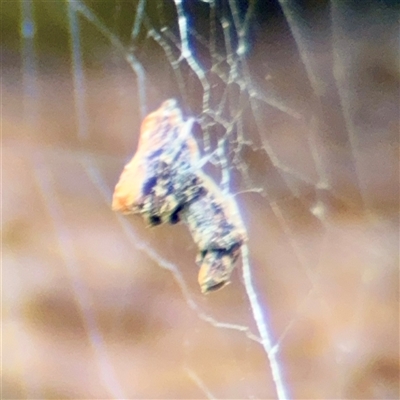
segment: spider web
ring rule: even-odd
[[[398,176],[396,169],[398,138],[398,67],[395,6],[366,3],[363,9],[333,1],[301,7],[294,2],[228,1],[96,1],[36,2],[25,0],[12,9],[15,2],[2,2],[4,32],[17,29],[18,44],[10,37],[3,47],[2,116],[4,182],[2,319],[3,361],[2,398],[282,398],[399,398],[398,243]],[[194,135],[203,153],[204,169],[236,203],[250,237],[228,287],[204,297],[197,284],[196,249],[183,225],[147,229],[139,217],[122,217],[110,211],[112,192],[123,166],[136,149],[141,119],[168,98],[176,98],[186,118],[195,117]]]

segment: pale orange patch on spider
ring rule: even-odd
[[[112,210],[120,212],[124,214],[135,213],[135,203],[140,199],[142,190],[142,183],[141,178],[145,173],[146,168],[141,159],[135,155],[127,165],[124,168],[119,180],[115,188],[112,201]]]

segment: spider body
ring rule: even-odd
[[[203,191],[193,170],[193,165],[198,162],[199,151],[195,140],[191,135],[191,128],[193,120],[183,121],[181,113],[174,100],[167,100],[161,105],[160,109],[148,115],[142,123],[138,149],[131,161],[126,165],[115,188],[112,205],[112,209],[126,214],[141,214],[150,226],[158,225],[166,222],[177,223],[179,219],[179,211],[187,204],[200,196]]]

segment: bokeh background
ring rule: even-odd
[[[197,282],[196,249],[184,225],[147,228],[139,217],[119,217],[110,210],[111,195],[123,166],[136,150],[141,119],[168,98],[176,97],[185,115],[198,119],[194,132],[205,157],[213,154],[204,169],[234,195],[248,231],[251,274],[264,321],[268,324],[287,396],[298,399],[395,399],[399,397],[399,176],[398,164],[399,101],[398,2],[259,1],[79,1],[1,0],[2,252],[2,399],[122,399],[277,398],[278,394],[245,287],[241,262],[234,271],[231,286],[207,296],[201,295]]]

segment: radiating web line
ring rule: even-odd
[[[299,25],[304,23],[301,18],[297,18],[296,12],[296,8],[301,8],[293,2],[286,0],[278,0],[290,29],[294,38],[302,61],[307,73],[308,78],[314,92],[318,97],[323,95],[326,89],[326,83],[322,80],[320,78],[316,72],[315,60],[310,53]]]
[[[274,381],[277,394],[279,400],[289,399],[288,390],[283,378],[283,375],[280,364],[277,358],[277,352],[278,348],[272,344],[272,338],[265,314],[262,309],[261,303],[258,299],[253,283],[249,259],[249,255],[248,246],[246,244],[242,247],[243,277],[247,295],[249,299],[253,316],[258,328],[262,340],[262,344],[269,360],[272,376]]]
[[[79,22],[77,18],[76,12],[72,4],[76,0],[67,0],[68,17],[70,33],[72,53],[72,67],[74,84],[75,110],[78,121],[78,138],[81,140],[86,140],[89,136],[85,99],[86,95],[85,80],[83,69],[80,39],[80,35]]]
[[[356,132],[357,128],[350,115],[353,105],[349,97],[350,88],[347,88],[348,82],[349,81],[341,79],[343,75],[343,60],[346,54],[341,54],[340,47],[340,34],[338,24],[340,18],[338,9],[340,6],[336,0],[330,0],[330,11],[332,28],[333,66],[333,74],[339,95],[342,112],[343,114],[351,149],[352,149],[353,161],[356,173],[357,183],[361,196],[361,200],[363,204],[363,209],[368,210],[367,204],[365,181],[361,179],[361,170],[356,151],[358,142]]]
[[[199,389],[203,392],[207,399],[213,400],[217,398],[212,394],[210,390],[195,372],[191,368],[185,367],[185,370],[190,379],[194,382]]]
[[[294,238],[294,236],[279,207],[275,202],[269,200],[271,208],[273,212],[284,232],[289,241],[290,245],[293,250],[295,255],[307,278],[311,284],[313,289],[319,296],[320,301],[325,310],[323,317],[325,319],[327,326],[331,325],[333,320],[332,316],[333,310],[329,307],[328,303],[321,292],[320,287],[319,280],[315,276],[315,271],[318,267],[323,249],[326,242],[327,235],[325,232],[323,245],[321,247],[319,254],[318,260],[315,265],[312,271],[300,247]]]
[[[139,0],[136,11],[135,19],[131,33],[131,39],[132,41],[136,40],[136,39],[139,34],[141,25],[143,22],[144,12],[145,8],[146,0]]]
[[[21,38],[22,54],[23,69],[24,111],[24,117],[28,125],[37,129],[39,89],[37,79],[38,78],[35,48],[36,25],[33,16],[33,0],[20,0],[21,11],[20,34]]]
[[[311,299],[313,294],[315,294],[315,288],[311,288],[307,295],[301,301],[295,312],[295,317],[287,324],[285,328],[280,335],[275,345],[274,344],[274,349],[280,349],[284,341],[288,334],[293,328],[298,321],[299,318],[302,314],[306,306],[309,306],[310,299]]]

